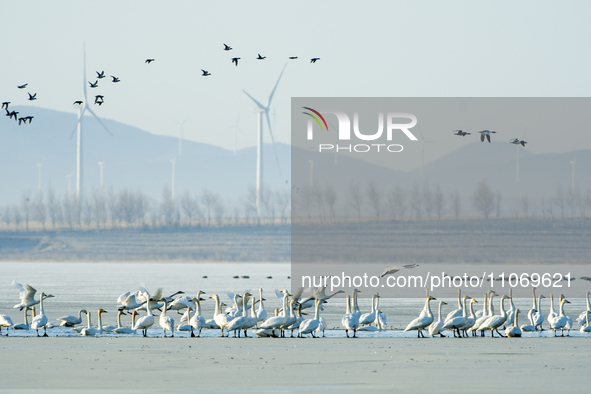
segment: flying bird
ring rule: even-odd
[[[491,142],[491,139],[490,134],[492,133],[496,133],[496,131],[482,130],[484,131],[479,131],[480,135],[481,133],[481,142],[484,142],[485,136],[489,143]]]
[[[393,274],[401,270],[402,269],[410,269],[420,266],[417,264],[405,264],[407,265],[397,266],[391,266],[387,268],[381,273],[380,277],[384,277],[384,276]]]
[[[75,101],[73,104],[73,105],[78,104],[79,105],[83,104],[83,101],[77,100],[79,101]]]
[[[16,87],[19,89],[23,89],[27,87],[28,83],[26,83],[24,84]]]
[[[17,115],[20,113],[16,111],[13,111],[6,115],[9,116],[9,119],[13,117],[14,117],[15,121],[17,120]]]
[[[238,63],[238,60],[241,58],[237,57],[233,57],[235,58],[232,58],[232,63],[235,63],[237,67]]]
[[[314,63],[318,60],[320,60],[320,58],[311,58],[311,59],[310,63]]]
[[[20,117],[19,119],[18,117],[18,123],[20,127],[21,123],[22,122],[24,121],[26,125],[26,119],[24,117]]]
[[[232,50],[233,48],[224,43],[223,46],[224,44],[224,50],[227,51]]]
[[[298,57],[296,56],[291,56],[293,57],[289,57],[289,59],[294,60],[294,59],[298,59]]]
[[[146,58],[145,63],[149,64],[155,60],[156,59],[147,59]]]
[[[454,135],[461,136],[463,137],[467,135],[471,135],[472,134],[468,132],[464,132],[461,130],[454,130]]]
[[[112,82],[117,83],[115,82],[120,82],[120,79],[116,77],[111,75],[112,79],[113,78]]]
[[[515,138],[509,142],[512,144],[518,145],[522,145],[524,147],[527,142],[523,140],[519,140],[518,138]]]
[[[90,88],[94,88],[98,87],[98,79],[94,84],[89,81],[90,87]]]
[[[30,121],[28,122],[31,123],[33,118],[35,117],[33,116],[28,116],[23,119]]]
[[[262,60],[266,59],[266,56],[261,56],[259,53],[257,58],[258,60]]]
[[[100,74],[97,70],[96,72],[97,74],[97,78],[100,79],[105,78],[105,76],[104,71],[101,71]]]
[[[35,100],[36,100],[36,94],[38,93],[34,93],[32,96],[31,94],[27,92],[29,96],[28,100],[32,101]]]
[[[2,104],[2,108],[4,108],[8,109],[9,104],[11,103],[9,102],[3,102]]]
[[[202,70],[202,76],[209,76],[212,74],[207,71],[208,70],[203,70],[202,68],[201,72]]]
[[[95,98],[95,102],[93,103],[98,104],[99,104],[100,107],[104,101],[104,96],[100,95],[96,95]]]

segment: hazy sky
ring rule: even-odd
[[[0,46],[0,100],[29,106],[26,93],[15,86],[29,82],[27,91],[38,94],[34,105],[75,114],[72,102],[82,98],[82,47],[86,41],[87,81],[96,81],[95,70],[118,76],[122,82],[114,85],[107,76],[88,95],[104,94],[105,105],[92,107],[102,117],[129,124],[156,134],[179,135],[175,121],[185,120],[185,138],[234,149],[234,123],[239,122],[238,148],[255,145],[256,115],[250,110],[253,105],[242,89],[265,103],[284,64],[288,64],[271,109],[276,140],[290,143],[290,98],[299,96],[436,97],[461,96],[589,96],[591,92],[591,55],[589,51],[591,3],[587,1],[372,1],[358,2],[337,0],[285,2],[107,1],[96,2],[80,1],[2,1],[0,8],[0,32],[4,42]],[[577,149],[591,149],[591,135],[582,131],[573,138],[529,134],[531,152],[562,152]],[[473,140],[449,138],[450,130],[422,130],[426,138],[439,142],[439,147],[430,154],[427,161]],[[230,61],[233,56],[242,58],[237,68]],[[233,51],[223,52],[223,42],[233,46]],[[156,58],[152,64],[144,64],[145,58]],[[202,78],[201,68],[213,74]],[[322,58],[315,64],[309,64],[312,57]],[[255,60],[258,52],[268,59]],[[68,138],[71,130],[64,130],[64,138]],[[286,60],[290,56],[299,56],[298,60]]]

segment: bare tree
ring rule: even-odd
[[[112,186],[110,186],[107,194],[107,198],[110,218],[112,227],[116,227],[120,225],[121,215],[118,198]]]
[[[93,206],[89,200],[85,198],[83,205],[81,215],[82,220],[86,225],[89,229],[92,223],[93,215]]]
[[[181,207],[184,214],[188,221],[190,228],[192,225],[193,219],[200,216],[199,204],[196,198],[192,198],[189,191],[186,190],[181,200]]]
[[[92,195],[92,208],[94,212],[95,221],[98,229],[105,225],[106,215],[106,204],[104,196],[100,189],[94,189]]]
[[[52,227],[55,232],[56,228],[56,223],[62,220],[62,214],[61,205],[50,184],[48,192],[48,201],[47,206],[48,210],[49,218],[52,224]]]
[[[564,218],[564,211],[565,205],[564,198],[562,190],[560,186],[558,186],[556,190],[556,194],[553,201],[556,206],[560,209],[561,213],[561,217]]]
[[[9,204],[5,205],[5,209],[3,214],[2,216],[2,220],[6,225],[7,229],[10,228],[11,220],[11,212]]]
[[[324,200],[328,206],[330,214],[331,219],[334,221],[335,217],[335,207],[337,200],[337,195],[334,187],[331,183],[327,183],[325,184],[324,193]]]
[[[367,188],[366,193],[368,201],[374,212],[378,221],[382,212],[382,196],[378,186],[374,180],[370,180]]]
[[[21,205],[24,216],[25,223],[27,233],[29,230],[29,225],[31,210],[31,204],[30,197],[31,199],[31,194],[30,190],[26,190],[28,191],[23,192],[21,199]]]
[[[422,192],[422,199],[424,208],[429,220],[431,220],[431,218],[434,208],[434,198],[433,194],[430,189],[427,179],[425,179],[423,183]]]
[[[46,231],[45,223],[47,216],[47,209],[43,199],[43,195],[41,190],[38,190],[37,197],[35,203],[33,207],[34,219],[42,224],[43,231]]]
[[[22,221],[22,217],[20,209],[17,205],[14,205],[12,208],[12,216],[14,220],[16,229],[18,231],[20,228],[20,224]]]
[[[261,190],[260,197],[260,203],[264,209],[265,215],[272,225],[274,221],[274,194],[269,187],[263,186]]]
[[[524,217],[528,217],[529,208],[530,204],[529,203],[529,199],[527,194],[523,194],[525,195],[522,195],[521,203],[521,207],[523,211],[524,215]]]
[[[276,197],[277,207],[279,210],[281,218],[281,223],[283,223],[287,222],[287,210],[289,206],[290,202],[291,194],[289,190],[284,190],[284,191],[276,193]]]
[[[170,189],[166,186],[163,191],[162,196],[162,201],[160,206],[161,216],[163,217],[165,226],[169,226],[173,225],[176,218],[176,207],[174,202],[172,196]]]
[[[359,222],[361,219],[361,211],[363,203],[363,197],[361,191],[360,185],[356,182],[352,182],[349,186],[348,204],[357,214]]]
[[[256,216],[256,191],[255,187],[251,185],[248,190],[244,203],[244,214],[246,222],[250,223],[252,218]],[[256,219],[258,224],[258,216]]]
[[[225,213],[225,209],[224,204],[222,199],[219,195],[215,195],[217,196],[214,207],[213,206],[214,214],[218,227],[223,225],[223,220]]]
[[[461,213],[461,197],[458,190],[457,189],[451,194],[450,198],[452,206],[452,208],[456,220],[460,218],[459,217]]]
[[[486,220],[494,208],[494,201],[495,195],[490,189],[485,179],[478,184],[478,185],[474,192],[473,197],[473,205],[476,210],[483,214]]]
[[[422,213],[423,207],[420,189],[418,184],[414,183],[412,188],[411,191],[410,202],[411,210],[414,212],[415,218],[419,219],[422,218]]]
[[[66,193],[62,202],[63,210],[63,222],[67,224],[70,230],[71,229],[73,228],[73,222],[74,214],[75,206],[74,208],[75,203],[73,198]]]
[[[496,213],[496,217],[499,218],[501,213],[501,206],[502,196],[499,190],[498,192],[495,194],[495,203]]]
[[[210,227],[212,214],[215,206],[218,202],[219,197],[214,193],[206,189],[203,189],[201,199],[201,201],[205,208],[207,217],[207,225]]]
[[[434,208],[439,221],[445,212],[446,208],[445,209],[446,204],[445,197],[443,193],[439,184],[437,182],[435,191],[433,195]]]

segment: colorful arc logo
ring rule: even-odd
[[[328,127],[326,122],[323,116],[317,111],[311,108],[307,107],[301,107],[308,110],[319,116],[325,126],[327,131],[328,131]],[[322,131],[323,128],[322,125],[317,117],[312,114],[307,112],[302,112],[305,114],[313,118],[319,125]]]

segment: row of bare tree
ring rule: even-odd
[[[33,196],[29,189],[22,194],[20,204],[6,205],[0,215],[0,219],[5,229],[29,231],[33,227],[40,230],[75,229],[135,228],[140,227],[219,226],[234,224],[286,223],[290,214],[290,191],[275,192],[268,188],[263,188],[259,201],[259,214],[257,215],[255,187],[250,187],[241,205],[226,203],[218,193],[206,189],[194,196],[188,190],[178,199],[174,199],[169,187],[165,187],[160,201],[151,200],[143,192],[124,189],[117,191],[111,188],[105,193],[95,190],[79,204],[75,197],[66,193],[61,196],[57,195],[50,187],[45,195],[41,190]]]

